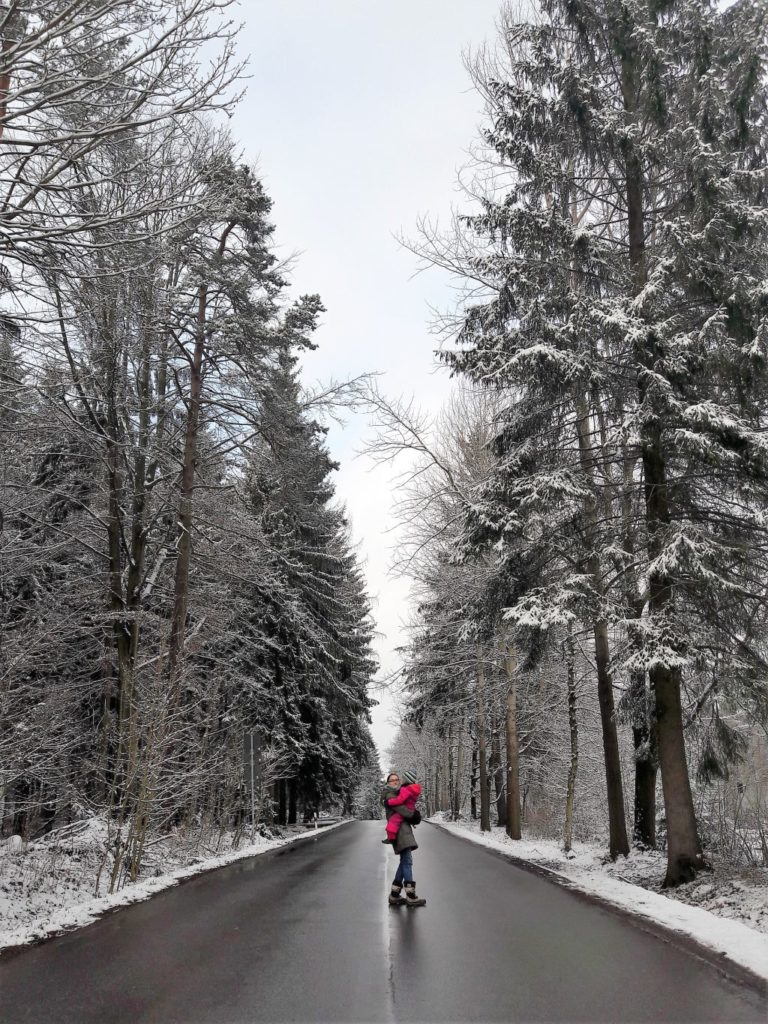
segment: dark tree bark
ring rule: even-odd
[[[500,733],[501,725],[498,716],[494,714],[491,743],[492,759],[492,773],[495,791],[495,799],[498,825],[506,829],[507,819],[506,794],[504,783],[504,773],[501,755],[501,746]]]
[[[448,801],[452,819],[455,820],[453,813],[453,809],[455,801],[455,789],[456,789],[454,773],[453,728],[451,724],[448,729],[447,738],[447,754],[448,786]]]
[[[487,763],[487,749],[485,693],[485,667],[478,653],[477,676],[477,711],[479,782],[480,790],[480,825],[481,831],[490,831],[490,796]]]
[[[196,466],[202,387],[202,365],[205,343],[208,287],[202,283],[198,290],[198,304],[196,338],[190,365],[190,387],[180,483],[180,498],[177,516],[178,530],[177,556],[174,583],[174,597],[168,655],[168,677],[172,705],[178,701],[180,681],[180,663],[184,647],[192,542],[191,538],[193,506],[193,492]]]
[[[616,725],[612,678],[608,669],[609,661],[608,635],[607,624],[603,619],[594,624],[594,633],[598,686],[598,698],[600,710],[609,816],[609,852],[612,859],[630,853],[627,833],[619,747]]]
[[[283,825],[287,825],[288,821],[287,804],[287,785],[286,780],[280,780],[277,785],[278,789],[278,812],[277,816],[278,824]]]
[[[635,753],[635,783],[633,839],[636,844],[649,848],[656,848],[656,796],[657,766],[655,754],[655,743],[652,742],[654,733],[646,724],[633,727],[633,741]]]
[[[566,853],[572,849],[573,827],[573,816],[575,796],[575,787],[578,769],[579,750],[578,739],[577,700],[575,677],[575,657],[571,626],[569,622],[566,644],[567,689],[568,714],[570,745],[570,757],[566,796],[566,804],[564,834],[564,849]]]
[[[667,869],[664,884],[669,887],[691,880],[698,871],[707,867],[699,840],[685,750],[681,701],[681,677],[679,668],[656,663],[649,672],[655,703],[656,731],[667,827]],[[670,523],[670,511],[666,459],[659,416],[648,405],[648,392],[660,354],[656,337],[650,328],[638,342],[636,354],[641,368],[638,384],[641,405],[646,411],[641,420],[641,448],[649,560],[655,561],[663,549],[666,530]],[[632,145],[628,144],[625,166],[629,256],[635,296],[641,292],[647,281],[643,195],[644,178],[641,160]],[[656,571],[648,577],[648,610],[651,621],[662,621],[672,605],[673,582],[666,573]],[[637,75],[636,58],[629,46],[622,60],[622,85],[625,109],[631,120],[636,119]]]
[[[477,820],[477,788],[478,766],[478,752],[477,745],[473,737],[473,743],[471,761],[470,788],[470,812],[472,820]]]
[[[290,779],[288,785],[288,825],[296,824],[297,820],[297,784],[296,779]]]
[[[505,719],[507,758],[507,772],[506,781],[507,799],[506,832],[509,837],[516,840],[522,839],[522,820],[519,777],[519,745],[517,725],[517,701],[514,656],[510,647],[505,658],[505,669],[508,679],[508,689],[506,701],[506,714]]]
[[[609,821],[609,853],[612,860],[629,853],[619,747],[616,723],[612,679],[610,671],[610,653],[607,621],[598,616],[593,624],[598,699],[600,711]],[[586,499],[584,512],[587,553],[586,564],[597,602],[602,597],[604,589],[602,569],[597,551],[598,535],[597,507],[594,497]],[[581,467],[590,484],[594,488],[594,458],[589,433],[589,408],[583,396],[577,396],[577,434]]]
[[[463,722],[459,719],[457,743],[456,770],[456,775],[453,790],[453,802],[451,808],[451,812],[452,820],[457,821],[459,817],[461,808],[462,783],[464,760],[463,727]]]

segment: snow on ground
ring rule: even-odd
[[[256,836],[255,841],[232,849],[232,835],[223,837],[215,850],[185,840],[161,839],[147,846],[140,878],[109,895],[108,868],[103,871],[97,887],[100,864],[104,858],[106,829],[101,821],[94,819],[25,847],[17,835],[0,844],[0,950],[33,942],[90,923],[110,910],[141,901],[194,875],[244,859],[265,853],[297,840],[308,840],[343,823],[325,826],[318,830],[295,826]]]
[[[549,870],[555,880],[694,939],[699,943],[768,981],[768,869],[735,872],[715,863],[713,872],[674,890],[661,890],[665,869],[665,854],[659,851],[632,851],[629,857],[612,862],[606,858],[605,848],[595,843],[575,843],[571,858],[565,856],[561,844],[554,840],[526,837],[519,841],[510,840],[502,828],[494,827],[490,833],[481,833],[477,821],[452,822],[439,813],[428,820],[451,832],[515,858]]]

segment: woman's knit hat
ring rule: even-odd
[[[405,770],[402,774],[402,778],[404,783],[408,784],[412,784],[417,782],[417,777],[415,773],[409,770]]]

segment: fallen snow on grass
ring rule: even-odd
[[[674,890],[661,890],[665,861],[664,853],[656,851],[636,851],[614,863],[606,860],[604,849],[595,844],[575,843],[571,858],[565,856],[560,844],[554,840],[527,838],[514,842],[498,826],[489,833],[480,833],[478,822],[450,822],[438,814],[430,820],[451,832],[520,860],[546,868],[561,882],[687,936],[768,981],[768,872],[759,869],[737,875],[715,865],[715,871]]]
[[[25,848],[21,841],[0,843],[0,950],[30,943],[91,923],[108,911],[141,901],[194,875],[244,859],[263,854],[297,840],[308,840],[339,826],[342,822],[316,830],[300,828],[272,838],[257,836],[254,843],[226,850],[229,837],[218,847],[226,852],[207,856],[191,852],[189,845],[162,841],[153,845],[142,864],[142,877],[112,894],[94,895],[100,861],[103,857],[103,838],[98,821],[94,820],[88,827],[67,838],[66,842],[30,844]],[[102,877],[100,891],[108,887]]]

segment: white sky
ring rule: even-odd
[[[419,214],[448,222],[452,205],[461,204],[456,181],[480,122],[481,100],[471,88],[461,54],[493,37],[499,0],[243,0],[240,51],[250,64],[248,93],[232,125],[249,161],[255,161],[274,204],[273,216],[280,253],[300,253],[293,275],[295,293],[319,292],[328,310],[315,339],[320,349],[306,358],[304,375],[307,382],[379,371],[381,390],[390,396],[415,395],[423,409],[436,409],[450,389],[446,372],[435,369],[430,307],[450,308],[455,300],[447,276],[436,271],[415,275],[417,259],[397,243],[394,234],[415,235]],[[332,455],[341,462],[336,491],[347,508],[366,573],[380,637],[376,647],[385,675],[399,664],[394,649],[403,642],[408,588],[387,572],[397,538],[391,531],[392,474],[355,455],[363,443],[367,423],[357,416],[328,435]],[[394,733],[392,700],[384,698],[374,713],[373,734],[382,756]]]

